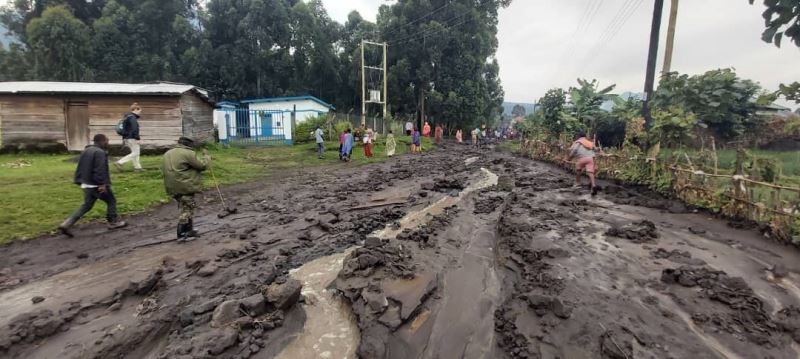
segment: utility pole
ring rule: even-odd
[[[664,0],[655,0],[654,10],[651,30],[649,51],[647,64],[645,85],[644,96],[643,113],[645,120],[645,128],[648,133],[652,126],[652,118],[650,104],[653,91],[658,51],[658,47]]]
[[[670,15],[667,35],[666,44],[665,56],[664,61],[662,72],[662,77],[666,76],[671,70],[671,66],[673,54],[674,42],[678,12],[679,4],[679,0],[671,0]]]
[[[365,42],[362,38],[361,47],[361,64],[362,64],[361,68],[362,82],[362,101],[361,122],[361,126],[365,126],[366,122],[366,101],[367,103],[366,94],[366,82],[365,84],[366,79],[365,70],[366,70],[365,65]]]
[[[383,114],[384,120],[388,114],[388,43],[378,43],[362,40],[361,47],[361,67],[362,81],[361,85],[362,89],[362,104],[361,125],[365,127],[366,123],[367,103],[383,104]],[[367,45],[382,46],[382,56],[383,60],[381,66],[368,66],[366,63],[365,48]],[[380,87],[368,89],[366,81],[366,71],[376,71],[381,73],[382,77],[382,83]]]

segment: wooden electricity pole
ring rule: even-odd
[[[679,4],[679,0],[671,0],[671,4],[669,22],[666,42],[666,46],[664,62],[662,72],[662,77],[667,75],[671,71],[671,67],[673,54],[675,33],[678,13]]]
[[[388,113],[388,44],[384,42],[383,45],[383,61],[384,73],[383,80],[384,78],[383,89],[383,121],[385,126]]]
[[[647,63],[643,107],[643,115],[645,119],[645,128],[648,133],[652,126],[652,118],[650,106],[654,85],[658,48],[664,1],[665,0],[655,0],[654,10],[651,28],[650,43]]]
[[[366,105],[367,101],[366,96],[366,82],[365,84],[366,79],[365,70],[366,70],[365,65],[365,42],[366,41],[362,40],[361,45],[361,60],[362,90],[362,101],[361,122],[361,126],[365,126],[366,122]]]

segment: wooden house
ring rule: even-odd
[[[0,149],[35,149],[53,144],[72,151],[81,151],[96,133],[102,133],[109,137],[112,145],[122,144],[122,139],[116,132],[115,127],[134,102],[142,107],[140,122],[141,146],[146,149],[166,147],[175,144],[180,136],[187,136],[204,142],[213,139],[213,104],[206,91],[191,85],[168,83],[138,84],[49,82],[0,82]]]

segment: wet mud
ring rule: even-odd
[[[199,196],[200,210],[195,221],[202,237],[183,246],[173,242],[175,207],[169,205],[126,219],[133,224],[127,230],[108,232],[99,223],[78,226],[75,239],[49,236],[5,246],[0,253],[0,358],[638,358],[797,358],[800,345],[800,253],[769,241],[756,230],[715,219],[642,189],[601,182],[604,191],[592,198],[587,189],[572,189],[572,175],[559,169],[499,151],[448,145],[428,155],[398,157],[381,164],[289,170],[264,180],[225,189],[240,211],[218,219],[219,205],[212,193]]]

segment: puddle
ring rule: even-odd
[[[344,252],[321,258],[305,264],[289,274],[303,283],[302,293],[308,300],[304,307],[307,318],[303,330],[276,358],[282,359],[329,358],[355,358],[360,336],[356,321],[350,308],[328,288],[341,270],[344,259],[353,249]],[[456,197],[446,196],[421,210],[407,215],[401,219],[399,229],[384,228],[371,234],[380,238],[392,238],[406,228],[413,228],[425,223],[433,216],[441,213],[444,209],[457,203],[470,193],[497,184],[498,176],[486,169],[481,167],[481,177],[465,189]]]
[[[290,276],[302,282],[303,286],[302,293],[307,299],[304,309],[307,317],[302,333],[291,342],[276,358],[283,359],[318,358],[355,358],[360,336],[358,328],[350,308],[332,291],[327,289],[341,270],[344,259],[353,249],[347,251],[318,259],[308,263],[295,270],[290,272]]]
[[[459,202],[466,196],[475,191],[498,184],[498,176],[485,168],[481,168],[482,177],[460,192],[458,197],[446,196],[431,204],[427,207],[417,212],[410,213],[401,219],[399,228],[386,227],[373,233],[373,235],[383,239],[393,238],[407,228],[415,228],[426,223],[430,218],[443,212],[445,208],[449,207]]]

